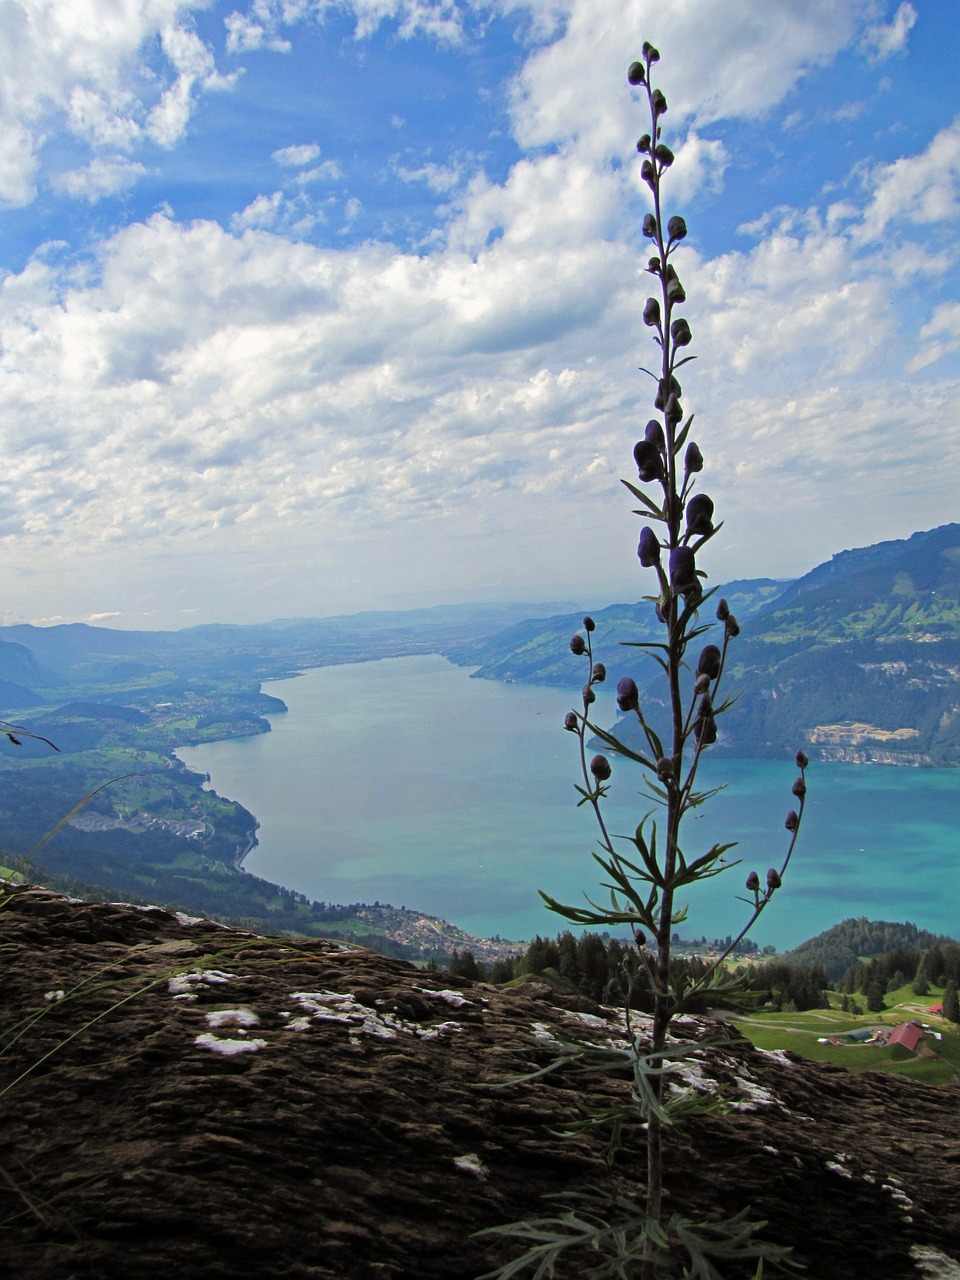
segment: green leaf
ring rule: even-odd
[[[665,518],[662,508],[652,499],[641,490],[628,481],[621,479],[621,483],[625,486],[632,495],[646,507],[648,512],[656,519],[662,522]],[[642,512],[636,512],[635,514],[645,514]]]
[[[649,769],[656,768],[649,759],[635,752],[620,741],[612,734],[589,721],[584,721],[591,732],[614,751],[621,755],[638,763]]]

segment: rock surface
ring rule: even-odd
[[[546,987],[507,992],[328,943],[261,938],[159,910],[74,902],[34,886],[0,893],[0,1216],[5,1274],[24,1280],[228,1278],[470,1280],[516,1254],[516,1246],[473,1238],[476,1230],[545,1211],[541,1196],[588,1185],[632,1194],[643,1179],[643,1131],[631,1132],[613,1170],[605,1166],[602,1136],[555,1137],[577,1113],[577,1101],[600,1103],[628,1088],[616,1079],[585,1085],[561,1076],[488,1088],[551,1057],[548,1035],[604,1042],[623,1038],[622,1020],[579,1001],[559,1009]],[[745,1207],[769,1221],[766,1237],[791,1246],[813,1280],[873,1276],[957,1279],[960,1272],[960,1089],[926,1088],[888,1075],[849,1073],[755,1050],[734,1037],[701,1051],[700,1087],[723,1083],[733,1109],[670,1134],[669,1210],[730,1215]],[[733,1033],[690,1019],[681,1031],[692,1039]]]

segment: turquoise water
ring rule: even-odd
[[[443,916],[476,935],[521,939],[565,927],[538,899],[538,887],[569,903],[599,892],[592,817],[576,807],[577,741],[561,727],[572,701],[562,690],[480,681],[435,655],[310,670],[296,679],[263,685],[286,702],[290,713],[273,717],[271,734],[186,748],[177,753],[190,767],[210,774],[213,788],[247,806],[260,819],[259,846],[245,861],[248,870],[327,902],[379,901]],[[960,936],[960,771],[815,764],[808,771],[808,803],[799,845],[785,885],[751,933],[756,942],[787,948],[849,916],[910,921],[938,932]],[[793,761],[715,760],[703,775],[704,784],[728,783],[723,793],[688,819],[685,848],[689,858],[719,841],[737,840],[742,865],[692,890],[683,936],[720,936],[740,930],[744,908],[738,900],[747,871],[779,864],[786,850],[785,814],[797,804],[789,792],[796,773]],[[617,764],[608,815],[611,832],[631,832],[648,809],[634,765]],[[615,715],[612,693],[599,700],[600,723],[611,723]]]

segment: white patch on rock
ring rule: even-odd
[[[434,1027],[423,1030],[419,1033],[421,1039],[426,1040],[433,1040],[440,1039],[444,1034],[460,1033],[464,1030],[461,1025],[452,1021],[446,1021]]]
[[[389,1012],[378,1012],[362,1004],[352,995],[325,990],[317,992],[294,992],[291,996],[314,1021],[339,1023],[349,1026],[351,1038],[367,1035],[384,1040],[395,1039],[401,1035],[424,1039],[436,1039],[443,1029],[455,1028],[461,1030],[458,1024],[441,1023],[439,1027],[424,1027],[419,1024],[406,1021]]]
[[[565,1017],[569,1019],[574,1019],[593,1029],[602,1030],[609,1030],[609,1024],[607,1020],[599,1016],[584,1012],[578,1011],[566,1011]]]
[[[844,1165],[838,1161],[826,1161],[826,1168],[836,1173],[840,1176],[853,1181],[854,1175]]]
[[[479,1156],[474,1153],[454,1158],[453,1163],[458,1170],[472,1175],[484,1181],[489,1175],[489,1171],[483,1163]]]
[[[548,1024],[541,1022],[533,1022],[531,1026],[534,1037],[539,1041],[553,1045],[559,1045],[559,1042],[553,1030]]]
[[[218,985],[226,983],[239,976],[219,970],[205,970],[175,975],[168,980],[168,992],[176,998],[193,1000],[197,998],[194,987],[200,985]]]
[[[730,1104],[733,1110],[748,1111],[755,1110],[759,1107],[777,1106],[785,1109],[781,1101],[771,1092],[742,1074],[736,1077],[736,1083],[741,1092],[748,1100],[744,1102]]]
[[[175,911],[173,914],[178,922],[183,926],[188,927],[196,925],[204,922],[204,918],[189,915]],[[217,922],[210,921],[211,924],[216,924]]]
[[[914,1245],[911,1249],[911,1255],[916,1262],[925,1280],[960,1280],[960,1266],[957,1261],[946,1256],[933,1247],[918,1245]]]
[[[415,986],[413,990],[429,998],[443,1001],[455,1007],[460,1007],[474,1003],[455,990],[436,990]]]
[[[882,1189],[888,1192],[893,1200],[907,1213],[913,1210],[915,1206],[899,1185],[897,1179],[890,1178],[882,1184]]]
[[[62,989],[47,991],[43,997],[45,1001],[52,1003],[59,1002],[65,998],[65,991]]]
[[[205,1048],[226,1056],[232,1056],[242,1053],[256,1051],[267,1046],[266,1041],[258,1038],[248,1039],[227,1039],[218,1037],[210,1033],[205,1033],[195,1037],[194,1044],[198,1047]]]
[[[775,1050],[759,1049],[755,1049],[756,1052],[768,1057],[776,1059],[781,1065],[790,1068],[794,1068],[796,1064],[787,1056],[787,1051],[780,1049]]]
[[[257,1025],[260,1020],[258,1015],[251,1009],[244,1007],[233,1009],[221,1010],[206,1012],[205,1018],[209,1027],[215,1029],[226,1026],[236,1026],[240,1028],[245,1028]]]

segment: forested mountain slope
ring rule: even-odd
[[[905,539],[840,553],[795,582],[785,585],[766,580],[721,586],[716,595],[726,597],[743,630],[729,653],[735,706],[723,717],[717,750],[744,756],[780,755],[802,746],[813,758],[911,764],[960,765],[960,524],[951,524]],[[569,653],[568,640],[581,620],[574,614],[521,625],[479,645],[450,652],[458,661],[473,655],[481,664],[477,676],[579,686],[584,678],[583,664]],[[645,689],[645,715],[655,723],[661,691],[655,669],[641,652],[623,648],[623,642],[660,640],[660,629],[649,602],[615,606],[595,613],[594,654],[605,662],[611,682],[628,673]],[[625,740],[632,741],[630,727],[624,725]]]

